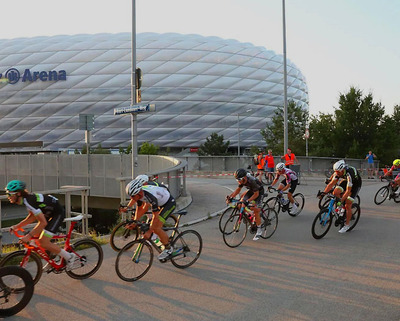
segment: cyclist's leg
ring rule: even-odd
[[[290,186],[288,192],[288,198],[291,204],[293,204],[295,201],[293,197],[294,192],[296,189],[298,182],[298,180],[292,180],[290,184]]]
[[[360,186],[356,185],[353,185],[352,188],[351,193],[347,198],[345,202],[346,214],[346,225],[349,225],[352,215],[352,205],[354,202],[354,201],[360,190]]]
[[[160,208],[160,211],[158,212],[153,213],[153,218],[151,222],[150,229],[150,231],[155,232],[159,237],[163,245],[167,247],[169,244],[169,237],[168,235],[162,228],[168,216],[172,214],[176,207],[176,202],[175,200],[171,195],[170,198],[164,206]]]
[[[51,240],[55,234],[56,234],[64,219],[64,217],[63,213],[61,214],[53,217],[48,220],[46,227],[42,232],[39,237],[38,241],[41,247],[42,247],[46,250],[47,250],[56,255],[61,255],[67,259],[71,256],[65,251],[61,254],[62,249],[56,244],[51,242]]]

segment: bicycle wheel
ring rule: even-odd
[[[388,197],[389,195],[389,190],[388,186],[384,186],[380,188],[375,195],[374,200],[375,204],[378,205],[382,204]]]
[[[238,210],[235,206],[234,208],[228,207],[221,215],[219,219],[219,229],[221,233],[223,233],[223,229],[227,220],[229,219],[229,217],[239,211]]]
[[[262,238],[267,239],[271,237],[275,232],[278,224],[278,215],[276,211],[273,209],[269,208],[265,210],[263,208],[260,213],[262,221],[261,227],[263,231],[261,235]]]
[[[26,254],[24,250],[20,250],[11,253],[5,256],[0,262],[0,267],[13,266],[19,266],[24,268],[30,273],[35,285],[41,277],[42,273],[42,269],[43,267],[41,259],[36,253],[32,252],[31,253],[27,262],[23,266],[22,262]],[[16,290],[22,290],[21,288]]]
[[[314,220],[312,224],[312,236],[316,239],[320,239],[324,237],[328,232],[332,224],[332,216],[330,213],[328,208],[323,208],[317,215]]]
[[[393,197],[392,195],[394,202],[399,203],[400,203],[400,194],[399,187],[396,187],[393,191]]]
[[[8,266],[0,268],[0,317],[5,317],[13,315],[19,312],[28,304],[32,297],[34,290],[34,283],[31,274],[26,270],[18,266]]]
[[[103,259],[103,252],[101,247],[98,243],[93,240],[89,239],[83,239],[85,240],[80,240],[74,243],[72,247],[77,255],[80,256],[80,266],[69,271],[66,270],[67,275],[75,279],[84,279],[88,278],[98,271],[102,263]]]
[[[130,224],[128,220],[123,222],[119,223],[113,230],[110,236],[110,245],[112,249],[118,252],[119,251],[128,243],[133,241],[137,239],[139,234],[138,228],[136,227],[132,229],[126,228],[126,225]]]
[[[361,212],[360,207],[357,203],[353,203],[352,206],[351,211],[352,209],[352,216],[350,220],[350,227],[348,231],[351,231],[357,224],[359,220]]]
[[[191,230],[186,230],[178,235],[173,241],[172,245],[174,249],[171,259],[171,263],[178,268],[186,268],[190,266],[197,261],[201,253],[202,249],[202,239],[200,235],[197,231]]]
[[[275,210],[278,215],[279,213],[281,208],[281,204],[279,198],[277,197],[271,197],[265,201],[263,205],[263,209],[266,209],[266,206]]]
[[[293,195],[293,197],[296,203],[300,204],[298,205],[296,213],[291,213],[292,207],[294,206],[290,202],[288,212],[289,215],[294,217],[299,215],[304,207],[305,199],[303,194],[299,193],[296,193],[298,194]]]
[[[229,217],[225,224],[223,231],[223,239],[226,245],[233,248],[239,246],[244,240],[247,234],[248,226],[248,222],[244,215],[238,213]]]
[[[152,264],[154,255],[152,246],[146,241],[142,239],[131,242],[125,245],[118,254],[116,259],[115,268],[117,275],[123,280],[128,282],[132,282],[137,280],[143,277],[149,270]]]
[[[328,206],[328,205],[330,201],[330,199],[326,196],[328,195],[323,195],[325,196],[321,198],[318,203],[318,206],[320,210]]]

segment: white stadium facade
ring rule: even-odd
[[[198,147],[214,132],[224,136],[225,141],[230,141],[230,146],[238,146],[238,120],[240,133],[240,146],[265,146],[260,131],[273,116],[276,108],[283,106],[283,57],[264,48],[232,40],[196,35],[143,33],[137,35],[137,67],[141,68],[143,75],[141,93],[143,103],[155,103],[156,112],[138,114],[138,145],[148,142],[161,147]],[[130,106],[131,97],[131,33],[68,35],[0,40],[0,143],[44,142],[43,149],[51,151],[81,149],[84,145],[84,131],[79,129],[79,115],[94,115],[95,123],[92,133],[92,144],[108,148],[127,147],[131,141],[131,117],[127,115],[114,115],[114,108]],[[308,110],[308,91],[304,76],[289,59],[287,64],[288,98]]]

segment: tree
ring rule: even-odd
[[[144,142],[140,147],[138,154],[151,155],[157,155],[158,153],[159,147],[154,145],[154,144],[146,142]]]
[[[309,155],[314,156],[331,157],[336,156],[332,147],[334,142],[335,123],[333,115],[320,113],[318,116],[311,116],[309,125],[310,137],[308,141],[309,143]]]
[[[98,144],[96,148],[90,152],[93,154],[111,154],[111,151],[108,149],[106,149],[102,148],[101,144]]]
[[[380,121],[384,114],[384,109],[380,103],[373,103],[373,98],[371,93],[364,97],[362,91],[352,86],[348,92],[339,96],[339,109],[335,110],[335,121],[334,144],[335,154],[340,157],[348,157],[359,158],[363,156],[372,146],[376,146]]]
[[[212,133],[209,138],[207,136],[205,143],[200,145],[199,147],[198,154],[200,156],[219,156],[226,155],[228,154],[228,150],[230,143],[230,141],[224,143],[224,139],[223,135],[219,135],[216,133]]]
[[[304,109],[293,101],[289,101],[288,106],[288,140],[289,146],[297,155],[305,155],[305,143],[304,136],[306,125],[308,118],[308,111]],[[275,115],[272,119],[271,123],[266,123],[266,128],[261,130],[261,134],[265,140],[268,148],[279,152],[284,150],[284,112],[283,108],[279,108],[275,111]]]

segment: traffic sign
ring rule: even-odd
[[[147,104],[145,105],[133,105],[135,106],[124,107],[114,108],[114,115],[128,114],[133,113],[153,112],[155,111],[155,104]]]
[[[307,139],[310,137],[310,133],[308,127],[305,131],[304,137]]]
[[[86,130],[90,131],[94,129],[94,115],[92,114],[79,114],[79,129],[82,130]]]

